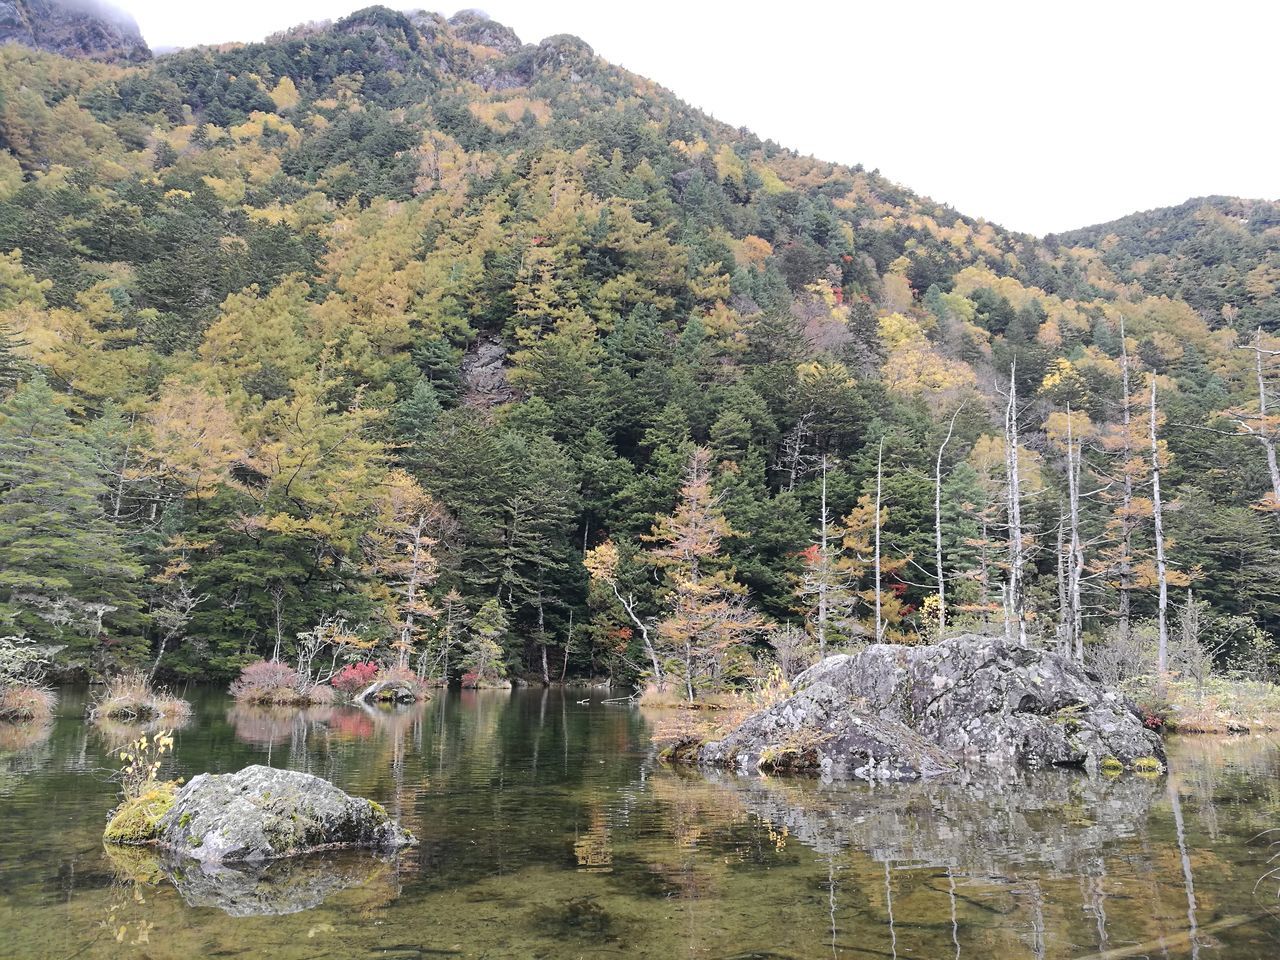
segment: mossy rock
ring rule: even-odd
[[[119,879],[148,885],[155,885],[165,879],[165,873],[160,860],[153,848],[134,845],[106,844],[104,850],[114,872]]]
[[[1118,773],[1125,769],[1124,764],[1118,759],[1112,755],[1108,755],[1103,757],[1100,763],[1100,769],[1106,773]]]
[[[658,760],[669,763],[692,763],[696,762],[698,751],[702,744],[699,740],[681,740],[662,749],[658,756]]]
[[[1160,760],[1153,756],[1144,756],[1136,758],[1133,762],[1133,769],[1140,773],[1160,773],[1164,771],[1164,765]]]
[[[161,819],[173,806],[177,790],[176,782],[159,783],[139,797],[125,801],[115,810],[104,832],[104,839],[107,843],[132,845],[149,843],[158,839]]]
[[[757,767],[763,773],[803,773],[814,772],[820,769],[821,763],[817,751],[814,747],[799,747],[790,745],[766,747],[759,759]]]

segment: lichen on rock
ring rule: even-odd
[[[827,777],[875,780],[907,780],[952,773],[965,763],[1014,764],[1025,767],[1074,766],[1095,772],[1106,769],[1163,769],[1164,751],[1159,735],[1145,728],[1133,703],[1092,679],[1081,666],[1059,655],[995,638],[967,635],[925,646],[871,645],[854,654],[830,656],[796,678],[794,695],[754,715],[720,741],[703,745],[697,753],[701,763],[744,771],[810,769]],[[804,756],[804,764],[778,763],[777,759]]]
[[[106,838],[109,842],[137,843],[152,842],[173,853],[205,863],[267,860],[340,847],[365,847],[390,851],[416,842],[410,833],[401,828],[378,803],[348,794],[323,779],[307,774],[255,765],[231,774],[198,776],[172,794],[167,807],[159,814],[153,806],[134,815],[113,836],[110,826]],[[141,824],[148,828],[146,832],[133,829]]]

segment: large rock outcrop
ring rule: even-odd
[[[152,55],[131,15],[99,0],[0,0],[0,43],[11,42],[67,56],[106,60],[144,61]]]
[[[159,820],[154,842],[173,853],[209,864],[240,861],[259,861],[342,847],[365,847],[390,851],[416,842],[411,835],[396,824],[382,807],[364,798],[354,797],[317,776],[255,765],[228,775],[199,774],[177,792],[171,807]]]
[[[1025,767],[1076,766],[1092,771],[1127,768],[1163,769],[1164,753],[1160,736],[1144,727],[1132,703],[1091,679],[1082,667],[1061,656],[992,638],[966,635],[928,646],[871,645],[855,654],[828,657],[796,678],[794,695],[752,716],[721,741],[705,744],[695,752],[700,762],[742,771],[810,771],[834,778],[907,780],[950,773],[966,762],[1021,765]]]

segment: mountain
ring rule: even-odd
[[[0,490],[0,618],[40,639],[66,644],[65,664],[91,671],[146,660],[180,676],[222,676],[301,637],[343,637],[344,651],[446,651],[470,614],[513,672],[634,675],[651,661],[644,636],[675,637],[669,616],[690,571],[668,540],[696,528],[722,611],[747,611],[792,633],[746,632],[753,640],[707,659],[726,683],[753,670],[751,656],[813,636],[812,588],[825,581],[849,603],[835,636],[863,636],[878,613],[887,636],[913,640],[936,629],[939,562],[952,621],[991,629],[1010,566],[1006,395],[1013,374],[1024,486],[1025,599],[1032,629],[1050,641],[1081,622],[1091,644],[1149,635],[1158,613],[1146,411],[1154,381],[1173,595],[1187,601],[1224,662],[1261,664],[1280,625],[1274,516],[1280,493],[1265,456],[1276,425],[1258,409],[1257,354],[1245,348],[1262,322],[1263,386],[1272,385],[1274,231],[1266,203],[1216,200],[1041,240],[959,213],[865,170],[812,159],[706,116],[653,82],[609,64],[571,35],[526,45],[509,29],[471,11],[452,18],[373,7],[331,24],[304,25],[260,43],[191,49],[136,65],[71,59],[10,44],[0,49],[0,252],[0,443],[24,472]],[[103,545],[92,581],[51,575],[25,526],[30,503],[53,490]],[[46,476],[49,445],[66,449],[83,482]],[[824,498],[839,561],[816,549]],[[884,555],[878,581],[867,559],[878,518]],[[1073,516],[1081,548],[1070,561],[1058,537]],[[409,514],[417,524],[414,574],[403,556]],[[1081,597],[1065,587],[1073,563]]]
[[[151,54],[133,18],[125,12],[97,0],[0,0],[0,43],[12,42],[66,56],[106,60],[142,61],[150,58]]]
[[[1100,251],[1102,261],[1121,282],[1135,285],[1147,294],[1180,298],[1208,316],[1223,316],[1239,327],[1261,325],[1271,330],[1280,325],[1280,304],[1275,295],[1280,284],[1280,202],[1223,197],[1194,198],[1178,206],[1137,213],[1112,222],[1065,233],[1051,239],[1065,246],[1078,246]]]

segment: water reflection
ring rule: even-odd
[[[288,858],[268,863],[203,864],[194,860],[170,858],[149,848],[105,848],[120,886],[154,887],[166,881],[172,884],[187,905],[195,907],[214,907],[233,917],[282,916],[313,909],[342,892],[356,890],[359,896],[349,899],[348,907],[356,902],[365,910],[393,902],[400,892],[398,859],[376,856],[363,850]]]
[[[1234,830],[1238,866],[1222,859],[1210,841],[1223,837],[1214,784],[1238,805],[1240,781],[1265,788],[1268,815],[1275,817],[1277,754],[1272,742],[1177,743],[1172,754],[1180,762],[1168,778],[1090,776],[1074,771],[975,771],[953,780],[881,785],[696,772],[682,768],[654,769],[644,789],[659,801],[674,849],[714,850],[728,864],[748,862],[756,851],[739,839],[754,823],[780,853],[796,844],[813,853],[824,872],[829,954],[839,956],[992,956],[1001,951],[1029,957],[1086,956],[1093,960],[1150,955],[1200,957],[1222,949],[1244,930],[1265,932],[1222,956],[1271,956],[1280,943],[1276,904],[1269,896],[1244,896],[1244,887],[1261,862]],[[715,896],[724,876],[705,857],[685,857],[680,864],[650,864],[686,898]],[[1209,828],[1210,842],[1197,847],[1192,836],[1187,791],[1197,820]],[[1222,897],[1223,881],[1234,875],[1233,893]],[[1214,893],[1200,895],[1207,877]]]
[[[1165,789],[1164,778],[1093,777],[1074,771],[974,771],[955,779],[918,781],[895,786],[825,783],[812,779],[706,774],[708,809],[695,812],[700,823],[729,805],[747,811],[775,832],[781,832],[824,856],[854,847],[876,860],[899,864],[950,867],[972,875],[1005,876],[1023,864],[1043,864],[1063,874],[1086,871],[1101,847],[1134,836]]]
[[[191,722],[190,716],[176,719],[159,719],[141,723],[132,723],[101,717],[88,722],[109,751],[113,752],[145,735],[152,736],[161,731],[176,731],[186,728]]]
[[[318,706],[306,708],[283,706],[263,706],[247,704],[236,704],[227,711],[227,718],[237,739],[247,744],[267,747],[289,744],[299,750],[303,750],[312,731],[322,731],[334,716],[336,709],[330,706]]]
[[[0,834],[0,952],[34,959],[205,956],[341,958],[382,956],[724,958],[737,957],[939,958],[1224,957],[1259,960],[1280,954],[1276,890],[1254,887],[1268,868],[1266,829],[1280,825],[1280,750],[1266,739],[1189,740],[1173,744],[1168,779],[1094,779],[1068,771],[972,775],[967,781],[880,785],[712,775],[657,764],[645,721],[636,710],[551,690],[443,692],[425,704],[393,710],[245,711],[218,694],[196,695],[196,721],[180,734],[172,776],[265,763],[316,774],[383,804],[420,837],[421,845],[390,864],[367,855],[190,873],[151,855],[124,862],[100,849],[101,824],[116,789],[100,772],[110,764],[103,740],[77,716],[60,715],[53,733],[1,758],[13,775],[0,792],[5,828]]]
[[[50,750],[46,748],[53,731],[53,722],[48,720],[24,723],[0,722],[0,797],[12,792],[23,777],[37,770],[49,760]]]

